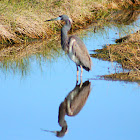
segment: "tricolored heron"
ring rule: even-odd
[[[65,98],[63,102],[61,103],[59,107],[58,122],[61,127],[61,130],[59,131],[42,130],[44,129],[41,130],[48,132],[51,132],[55,134],[56,134],[57,137],[63,137],[68,131],[68,126],[66,121],[65,118],[66,115],[71,117],[75,116],[81,111],[85,104],[91,91],[91,82],[87,81],[83,82],[85,83],[80,83],[78,86],[77,83],[73,90],[69,92],[69,93]]]
[[[91,66],[92,62],[89,54],[85,45],[82,40],[78,37],[74,35],[68,36],[67,34],[68,32],[71,28],[72,20],[66,15],[62,15],[57,18],[51,19],[46,21],[62,20],[65,21],[65,25],[62,27],[61,32],[61,45],[63,50],[67,53],[71,60],[75,62],[76,63],[77,71],[77,82],[78,80],[78,75],[79,71],[78,67],[82,68],[81,69],[81,76],[82,78],[83,68],[87,71],[91,70]]]

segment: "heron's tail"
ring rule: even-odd
[[[90,71],[92,69],[89,67],[81,66],[87,71]]]

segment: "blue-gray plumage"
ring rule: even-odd
[[[57,20],[61,20],[65,21],[65,25],[62,27],[61,32],[61,45],[63,50],[67,53],[71,60],[75,62],[77,67],[77,77],[78,79],[78,74],[79,70],[78,69],[78,65],[81,69],[81,78],[82,76],[83,68],[87,71],[91,70],[91,66],[92,62],[89,54],[85,45],[82,40],[78,37],[74,35],[70,36],[67,35],[68,32],[71,28],[72,20],[66,15],[63,15],[59,16],[60,17],[54,19],[48,20],[47,21]]]

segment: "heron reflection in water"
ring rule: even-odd
[[[78,114],[81,110],[85,104],[90,93],[91,89],[91,82],[87,81],[83,82],[85,83],[81,83],[78,85],[76,84],[75,88],[67,95],[64,101],[60,104],[59,109],[58,122],[61,127],[61,130],[59,131],[55,131],[43,130],[43,131],[55,133],[57,137],[62,137],[67,133],[68,127],[67,123],[65,119],[65,115],[72,116],[74,116]]]
[[[81,79],[82,77],[83,67],[86,71],[90,71],[91,70],[91,66],[92,62],[89,54],[85,45],[82,40],[78,37],[74,35],[68,36],[67,34],[68,32],[71,28],[72,20],[66,15],[62,15],[57,18],[52,19],[48,20],[45,21],[48,21],[61,20],[65,21],[65,25],[62,27],[61,32],[61,45],[63,50],[67,53],[71,60],[75,62],[76,63],[77,71],[77,82],[78,80],[78,75],[79,71],[78,67],[82,68],[81,69]]]

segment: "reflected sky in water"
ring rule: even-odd
[[[42,64],[42,71],[40,68],[36,60],[37,59],[32,59],[30,73],[23,78],[20,73],[13,74],[9,72],[6,73],[0,72],[0,111],[1,109],[0,118],[0,140],[35,140],[58,139],[54,134],[42,131],[41,129],[46,130],[62,130],[58,123],[58,113],[61,102],[63,102],[68,93],[74,89],[76,82],[76,66],[65,54],[63,57],[59,57],[57,61]],[[64,116],[68,126],[68,133],[62,138],[68,140],[77,138],[83,140],[87,139],[92,140],[133,140],[140,140],[140,134],[139,132],[140,128],[140,86],[136,83],[129,83],[117,81],[111,81],[99,80],[96,76],[111,73],[118,71],[122,71],[118,64],[100,60],[93,58],[93,67],[91,72],[83,71],[83,82],[90,79],[91,85],[91,91],[85,105],[81,111],[74,117]],[[108,33],[101,35],[98,33],[93,34],[89,33],[89,37],[83,38],[83,40],[89,50],[100,48],[105,44],[114,43],[113,39],[119,38],[119,32],[113,28],[108,30]]]

